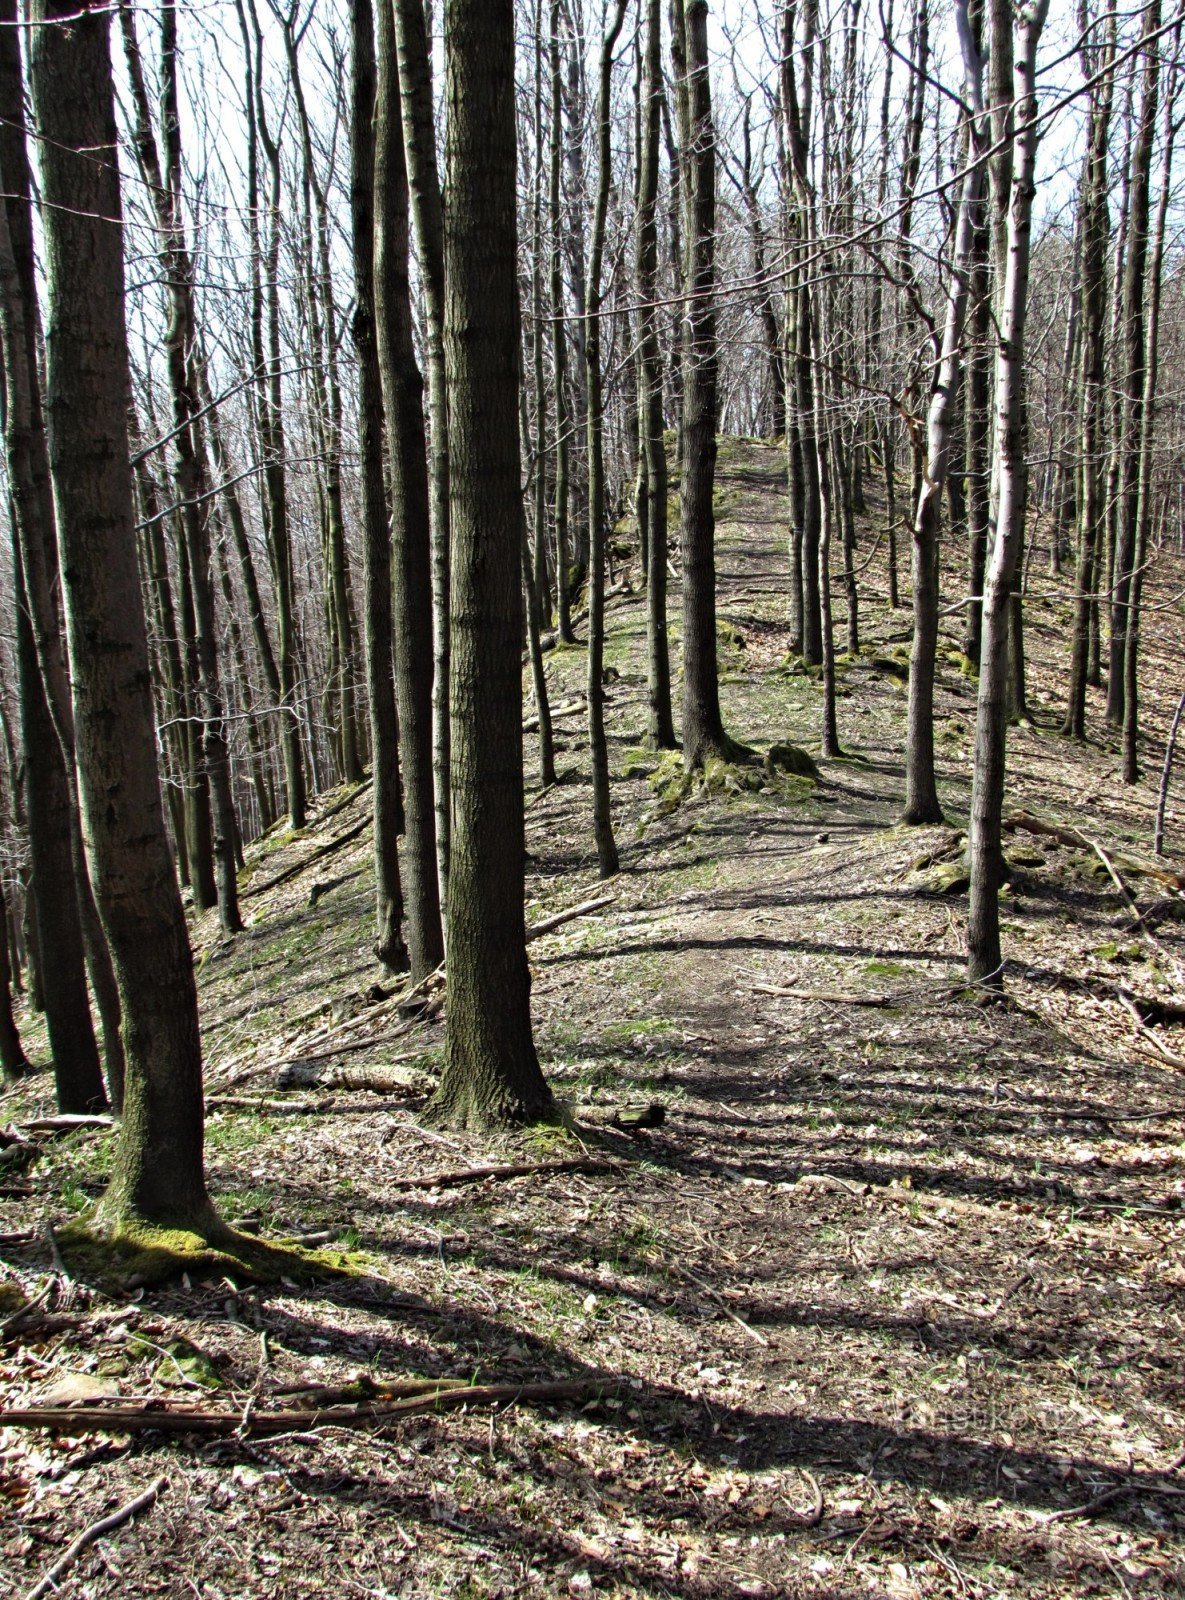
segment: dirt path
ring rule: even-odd
[[[1034,1596],[1181,1594],[1185,1423],[1181,1262],[1185,1089],[1113,996],[1117,987],[1179,993],[1180,923],[1141,940],[1094,856],[1017,834],[1006,914],[1010,1004],[985,1008],[962,989],[964,896],[939,892],[968,796],[973,685],[945,659],[938,699],[941,790],[953,829],[898,829],[904,699],[896,648],[906,618],[869,603],[865,655],[842,664],[841,734],[849,751],[810,792],[694,794],[666,810],[647,781],[639,603],[609,611],[615,817],[624,857],[614,905],[532,945],[540,1053],[557,1090],[577,1108],[662,1101],[668,1121],[653,1133],[602,1138],[619,1169],[406,1193],[393,1180],[487,1161],[571,1154],[571,1139],[551,1132],[499,1143],[421,1131],[411,1102],[336,1095],[314,1114],[222,1107],[210,1116],[211,1178],[226,1211],[277,1232],[316,1227],[363,1252],[367,1276],[318,1291],[197,1284],[151,1295],[117,1327],[8,1354],[5,1393],[28,1393],[69,1369],[108,1373],[128,1394],[150,1391],[168,1376],[157,1350],[182,1335],[208,1353],[223,1390],[242,1397],[256,1382],[333,1381],[355,1370],[526,1379],[589,1374],[613,1379],[616,1397],[587,1407],[418,1419],[385,1436],[329,1430],[274,1442],[79,1444],[0,1434],[0,1488],[14,1508],[0,1541],[16,1593],[86,1521],[165,1470],[171,1487],[151,1515],[77,1570],[73,1593],[268,1595]],[[208,1038],[215,1067],[279,1059],[312,1029],[361,1012],[371,983],[365,841],[257,901],[258,925],[230,951],[211,943],[201,963]],[[819,688],[785,666],[783,508],[777,452],[735,444],[724,451],[720,490],[724,697],[730,729],[754,745],[816,742]],[[1036,580],[1029,634],[1037,727],[1015,731],[1010,798],[1120,848],[1147,847],[1153,789],[1120,790],[1110,747],[1072,748],[1050,731],[1065,640],[1055,598]],[[596,894],[579,721],[566,722],[558,788],[530,801],[530,919]],[[50,1146],[4,1228],[35,1220],[68,1171],[79,1206],[102,1178],[107,1139]],[[351,1058],[378,1063],[410,1049],[430,1071],[440,1032],[429,1028]],[[256,874],[266,879],[322,842],[320,833],[270,850]],[[561,651],[550,662],[556,704],[574,696],[581,657]],[[1181,616],[1164,612],[1163,671],[1181,660]],[[39,1263],[37,1244],[0,1252],[26,1278]],[[353,826],[362,795],[324,830]],[[1185,856],[1185,827],[1175,811],[1170,836]],[[5,1108],[19,1122],[34,1103],[27,1095]],[[329,884],[309,909],[309,878]]]

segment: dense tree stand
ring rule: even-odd
[[[524,533],[517,401],[520,339],[516,265],[514,24],[512,0],[449,0],[445,10],[447,99],[446,354],[450,431],[452,566],[451,609],[452,831],[448,901],[448,1012],[444,1070],[429,1112],[433,1119],[468,1128],[553,1119],[558,1112],[538,1063],[531,1028],[524,911],[524,841],[520,654],[523,629],[520,565]]]

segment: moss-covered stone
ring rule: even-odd
[[[769,772],[780,772],[817,780],[819,776],[817,765],[807,751],[789,742],[777,742],[770,747],[765,758],[765,766]]]
[[[329,1277],[362,1275],[366,1267],[349,1253],[329,1250],[311,1251],[293,1243],[263,1241],[238,1232],[217,1221],[200,1233],[184,1228],[166,1228],[129,1220],[114,1225],[96,1225],[93,1214],[76,1220],[57,1231],[58,1245],[71,1275],[83,1281],[126,1289],[163,1283],[184,1273],[207,1275],[213,1273],[256,1282],[309,1281]]]

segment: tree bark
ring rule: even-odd
[[[403,829],[396,709],[393,676],[390,531],[385,492],[383,456],[383,406],[375,330],[374,285],[374,123],[376,100],[376,74],[373,15],[370,0],[355,0],[352,6],[351,171],[352,243],[356,298],[353,331],[358,367],[364,570],[364,636],[371,738],[373,841],[375,876],[376,958],[391,972],[408,970],[409,956],[402,934],[403,902],[397,840]]]
[[[48,438],[62,565],[84,823],[97,899],[119,984],[127,1055],[125,1106],[113,1177],[97,1213],[98,1223],[113,1231],[135,1220],[201,1229],[215,1226],[203,1172],[201,1051],[192,956],[165,829],[157,771],[146,634],[139,584],[126,415],[130,383],[125,323],[121,212],[108,12],[96,6],[40,0],[33,13],[30,78],[41,156],[49,315],[46,340]]]
[[[451,469],[451,674],[453,832],[449,883],[448,1012],[444,1069],[432,1106],[435,1117],[464,1127],[551,1119],[556,1111],[532,1042],[525,936],[521,689],[522,594],[519,568],[524,535],[517,399],[520,376],[520,336],[517,273],[513,0],[445,0],[448,205],[445,216],[447,276],[445,342]]]
[[[602,268],[611,172],[611,99],[613,52],[623,24],[626,0],[616,0],[601,49],[597,111],[598,174],[586,284],[585,331],[586,390],[587,394],[586,431],[588,461],[589,517],[588,628],[586,697],[592,781],[594,835],[601,878],[613,877],[620,867],[612,826],[608,756],[604,723],[603,657],[606,524],[602,376]]]
[[[433,665],[430,495],[423,406],[424,386],[415,355],[409,270],[410,227],[407,173],[400,115],[400,89],[390,0],[379,0],[375,137],[375,332],[386,422],[391,517],[392,615],[404,817],[403,874],[408,945],[413,980],[418,982],[439,964],[444,955],[435,834],[432,721]]]
[[[1003,871],[1001,832],[1008,705],[1008,634],[1011,591],[1024,538],[1025,417],[1023,401],[1023,370],[1037,142],[1035,78],[1037,49],[1050,0],[1030,0],[1018,14],[1019,45],[1013,74],[1001,80],[996,69],[1002,57],[1012,61],[1012,6],[1009,0],[990,0],[990,48],[993,118],[1003,123],[1010,148],[1007,161],[991,158],[993,213],[1006,219],[997,263],[1002,281],[995,355],[996,407],[995,439],[998,489],[996,536],[985,584],[982,646],[970,828],[970,908],[967,934],[970,981],[993,989],[1003,986],[997,898]],[[1008,194],[1000,195],[997,185],[1007,182]]]

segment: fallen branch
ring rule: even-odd
[[[691,1271],[672,1262],[670,1265],[676,1274],[696,1286],[748,1336],[764,1348],[769,1348],[769,1341],[728,1306],[722,1295]]]
[[[429,1189],[439,1187],[451,1187],[487,1180],[505,1180],[525,1176],[566,1172],[579,1172],[595,1174],[616,1170],[619,1164],[615,1161],[585,1157],[546,1162],[483,1166],[394,1180],[390,1186],[399,1189]]]
[[[366,819],[320,847],[303,860],[290,866],[262,884],[253,885],[242,892],[241,898],[254,897],[281,886],[299,875],[320,861],[335,853],[361,836],[364,831],[371,826],[371,818]]]
[[[329,1426],[356,1427],[372,1423],[385,1424],[424,1414],[467,1406],[493,1406],[594,1398],[612,1391],[615,1385],[598,1379],[530,1384],[491,1384],[460,1387],[438,1386],[429,1393],[396,1400],[260,1411],[198,1409],[198,1405],[152,1399],[133,1406],[95,1402],[71,1406],[35,1406],[0,1410],[0,1426],[79,1434],[98,1432],[119,1433],[162,1432],[214,1436],[240,1433],[259,1437]]]
[[[1166,1047],[1153,1030],[1146,1025],[1137,1008],[1136,1004],[1129,995],[1120,988],[1118,996],[1119,1000],[1132,1018],[1139,1036],[1147,1040],[1165,1061],[1169,1065],[1178,1070],[1185,1070],[1185,1057],[1176,1054]]]
[[[530,943],[570,921],[604,908],[615,901],[616,895],[607,895],[586,902],[546,918],[526,929],[526,942]]]
[[[85,1129],[111,1128],[116,1125],[116,1118],[108,1114],[58,1114],[34,1119],[23,1125],[19,1131],[23,1133],[65,1133]]]
[[[1022,809],[1007,814],[1003,821],[1004,829],[1018,830],[1042,837],[1051,838],[1072,849],[1094,848],[1092,840],[1077,829],[1051,823]],[[1185,890],[1185,873],[1165,866],[1155,861],[1123,851],[1119,853],[1125,869],[1137,875],[1150,877],[1178,891]]]
[[[321,1057],[299,1058],[283,1066],[276,1078],[276,1086],[280,1089],[326,1088],[347,1091],[368,1091],[383,1094],[427,1092],[433,1082],[421,1071],[399,1065],[401,1061],[415,1060],[419,1053],[415,1052],[372,1067],[354,1067],[326,1065]],[[368,1048],[368,1042],[354,1048]]]
[[[84,1552],[99,1539],[121,1527],[139,1513],[151,1507],[169,1483],[167,1477],[161,1476],[139,1495],[107,1516],[90,1525],[71,1543],[63,1554],[25,1596],[25,1600],[41,1600],[56,1588],[57,1582]]]
[[[882,1008],[891,1006],[894,1002],[891,996],[820,990],[805,990],[766,984],[754,984],[752,992],[767,995],[824,1003]]]

